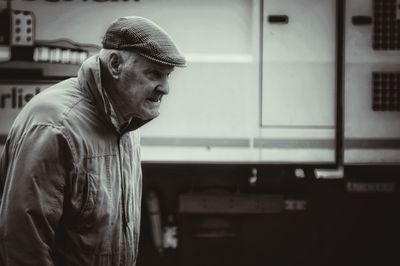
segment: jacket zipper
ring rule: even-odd
[[[124,229],[126,228],[127,224],[126,204],[126,190],[125,177],[123,173],[123,161],[121,149],[121,141],[122,137],[120,137],[118,141],[118,148],[120,160],[120,164],[121,180],[121,188],[122,196],[121,194],[122,208],[122,212]]]
[[[126,255],[126,233],[127,223],[126,204],[125,200],[126,196],[126,190],[125,177],[123,173],[123,161],[121,148],[121,144],[122,136],[120,136],[118,140],[118,150],[120,161],[121,184],[121,193],[122,213],[122,220],[123,226],[122,231],[123,229],[122,236],[122,248],[120,265],[125,265]]]

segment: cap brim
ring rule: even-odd
[[[146,54],[145,54],[138,52],[138,54],[148,59],[157,63],[164,64],[162,65],[167,65],[177,67],[186,67],[186,60],[184,59],[180,60],[180,62],[176,61],[163,60],[163,59],[153,57]]]

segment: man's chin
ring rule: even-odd
[[[154,119],[158,117],[160,114],[158,113],[148,118],[148,120]]]
[[[142,116],[138,117],[143,120],[151,120],[159,116],[161,114],[158,112],[150,112],[152,113],[143,114]]]

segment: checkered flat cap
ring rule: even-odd
[[[112,22],[105,34],[102,41],[103,48],[109,49],[126,50],[130,50],[135,52],[146,58],[159,63],[174,66],[182,67],[186,66],[186,62],[185,58],[181,53],[172,39],[165,30],[153,22],[145,18],[134,16],[125,17],[119,18]]]

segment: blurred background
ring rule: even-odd
[[[144,187],[142,205],[142,225],[138,265],[397,265],[400,261],[397,253],[399,240],[400,98],[400,0],[217,0],[0,0],[0,146],[4,143],[13,120],[27,101],[53,84],[76,75],[82,61],[99,51],[102,35],[109,24],[117,17],[133,15],[147,17],[163,27],[173,38],[188,60],[187,68],[176,69],[171,78],[170,93],[164,100],[159,118],[141,128]]]

